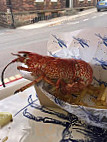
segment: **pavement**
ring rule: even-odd
[[[81,12],[79,12],[74,15],[73,16],[71,12],[71,15],[67,16],[65,16],[54,18],[50,20],[38,21],[40,22],[36,23],[24,26],[19,27],[16,29],[27,29],[25,30],[29,29],[27,30],[31,29],[40,28],[48,26],[52,26],[60,24],[66,21],[69,21],[79,17],[83,16],[96,12],[96,8],[90,8],[92,9],[88,9]]]

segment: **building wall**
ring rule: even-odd
[[[43,10],[59,9],[61,9],[66,8],[66,0],[57,0],[57,2],[51,2],[51,0],[44,0],[44,2],[36,2],[36,0],[10,0],[12,2],[12,6],[13,12],[17,12],[28,11]],[[74,7],[91,6],[95,5],[96,1],[97,0],[73,0],[73,5]],[[0,11],[2,12],[6,12],[7,10],[6,1],[8,2],[9,0],[0,0]]]
[[[0,0],[0,12],[6,12],[7,7],[6,9],[7,6],[6,5],[6,0]]]
[[[57,0],[57,2],[51,2],[51,0],[44,0],[44,2],[35,2],[36,11],[37,10],[46,10],[57,9],[66,8],[66,0]]]
[[[96,4],[96,0],[73,0],[73,7],[83,7],[94,6]]]
[[[14,22],[15,26],[19,26],[28,24],[36,22],[41,20],[48,19],[55,17],[57,17],[57,15],[61,15],[63,13],[59,12],[59,8],[61,10],[65,8],[66,7],[65,4],[66,0],[57,0],[57,2],[51,2],[51,0],[44,0],[44,2],[37,2],[34,0],[0,0],[0,25],[2,25],[4,26],[4,20],[6,24],[5,25],[8,26],[8,25],[11,26],[11,22],[13,26],[13,22],[12,15],[13,12]],[[12,14],[9,6],[9,2],[11,2],[12,5]]]
[[[13,21],[11,11],[9,11],[10,9],[11,8],[7,5],[5,4],[8,3],[10,1],[11,1],[13,14],[14,19],[15,23],[14,21],[15,26],[19,26],[28,24],[40,21],[41,20],[48,19],[59,16],[63,16],[65,13],[66,4],[66,0],[57,0],[57,2],[51,2],[51,0],[44,0],[44,2],[36,2],[36,0],[0,0],[0,21],[4,21],[0,23],[0,25],[2,24],[3,26],[3,22],[7,23],[7,25],[11,25],[11,24]],[[84,0],[83,1],[77,0],[72,0],[73,4],[73,7],[82,7],[93,6],[96,0],[90,0],[92,1]]]
[[[34,11],[35,9],[34,0],[11,0],[12,4],[13,9],[12,7],[13,11],[13,12],[17,12],[28,11]]]
[[[66,0],[57,0],[57,2],[51,2],[51,0],[44,0],[44,2],[37,2],[34,0],[11,0],[14,13],[15,12],[28,11],[43,10],[58,9],[65,8],[65,4]]]
[[[37,2],[34,0],[10,0],[12,1],[13,13],[14,13],[15,25],[17,26],[33,23],[38,21],[39,20],[49,19],[53,17],[57,17],[58,15],[62,15],[62,13],[58,11],[61,11],[66,7],[65,2],[66,4],[66,0],[57,0],[57,2],[51,2],[51,0],[44,0],[44,2]]]

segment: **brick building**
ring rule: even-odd
[[[49,19],[55,17],[64,15],[66,8],[77,8],[81,7],[94,6],[96,1],[97,0],[0,0],[0,25],[5,25],[3,26],[9,25],[13,25],[18,26],[32,23],[36,22],[40,20]]]
[[[82,7],[95,6],[97,2],[97,0],[74,0],[73,2],[73,6],[76,7]]]
[[[66,0],[66,7],[67,7],[71,8],[69,7],[78,8],[82,8],[91,6],[95,6],[98,0]]]

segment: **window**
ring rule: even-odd
[[[57,2],[57,0],[51,0],[51,2]]]
[[[78,1],[83,2],[85,0],[80,0]]]
[[[44,2],[44,0],[35,0],[35,2]]]

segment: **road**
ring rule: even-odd
[[[107,25],[107,11],[99,12],[98,13],[95,9],[94,12],[91,13],[86,15],[83,14],[82,16],[73,18],[73,19],[66,21],[68,20],[58,23],[60,24],[48,26],[40,28],[34,28],[33,24],[32,27],[30,26],[31,28],[26,29],[23,27],[15,29],[5,29],[0,30],[0,69],[0,73],[1,73],[3,69],[13,58],[14,57],[10,54],[12,53],[16,53],[17,51],[24,50],[36,52],[41,54],[46,55],[47,53],[46,48],[47,50],[47,43],[50,35],[54,32],[66,32],[73,31],[84,28],[95,27],[106,27]],[[5,77],[6,78],[8,78],[17,74],[19,74],[19,71],[16,70],[16,65],[12,65],[6,70]]]

